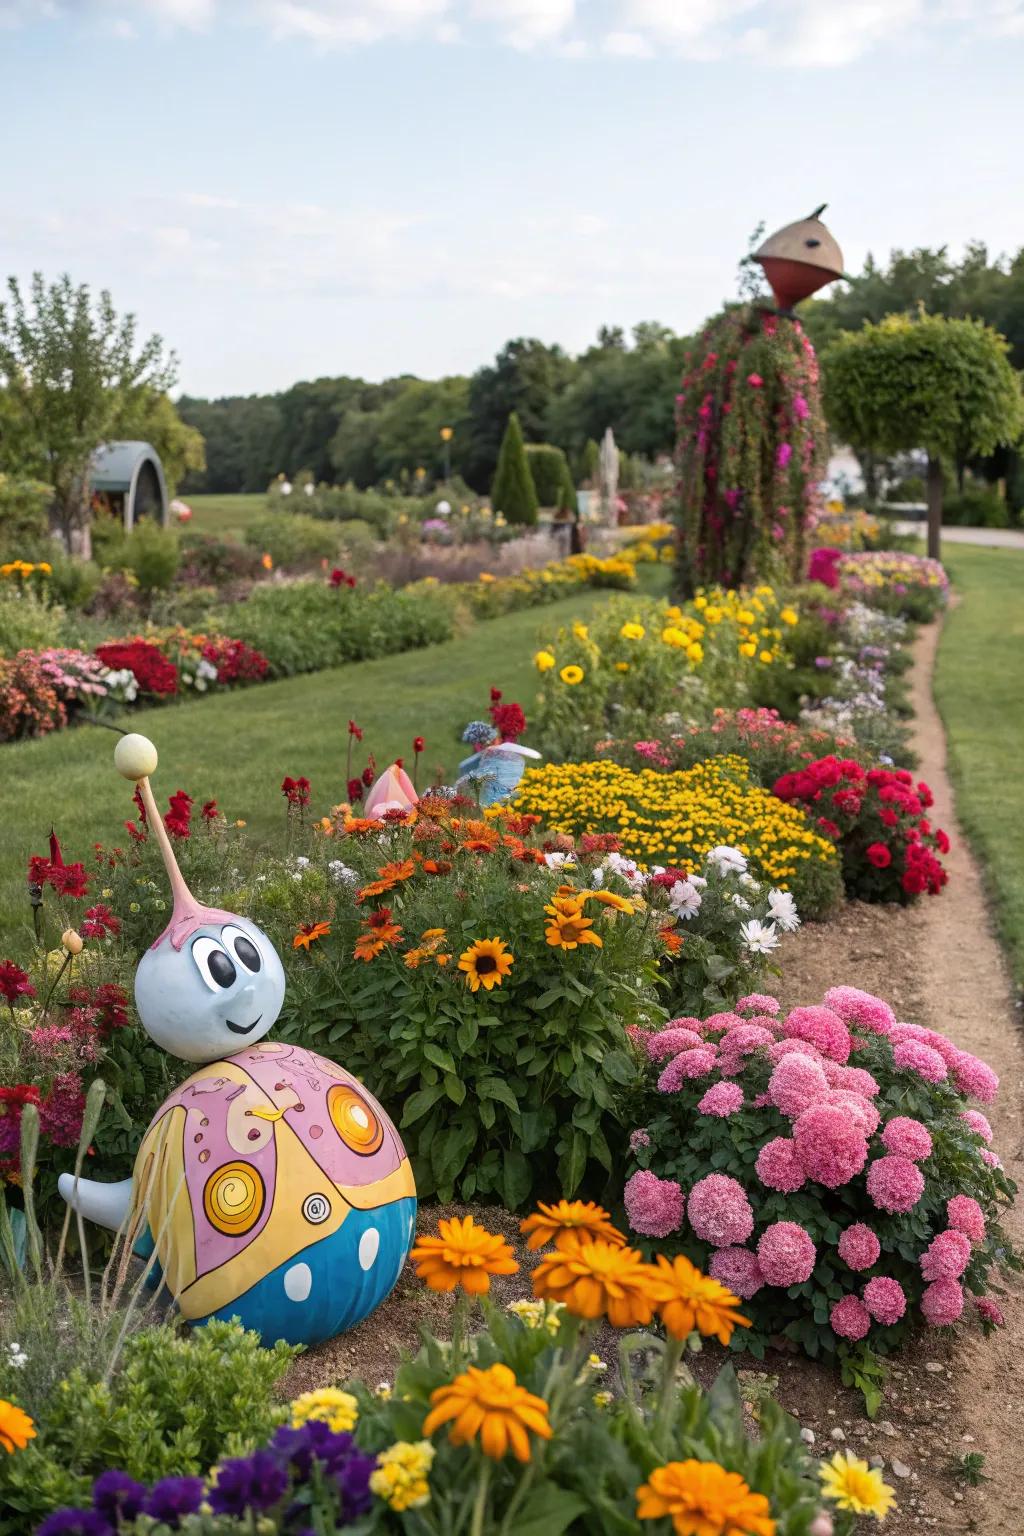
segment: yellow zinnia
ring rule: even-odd
[[[776,1524],[770,1514],[770,1505],[766,1496],[752,1491],[740,1475],[715,1463],[691,1459],[667,1463],[651,1472],[648,1482],[637,1489],[637,1516],[641,1521],[671,1517],[675,1536],[775,1536]]]
[[[687,643],[686,635],[679,628],[674,625],[669,625],[662,630],[661,637],[662,642],[670,646],[677,648],[685,647]]]
[[[481,985],[488,991],[502,984],[503,979],[508,976],[514,961],[514,957],[500,938],[496,936],[494,938],[477,940],[460,956],[458,968],[465,973],[468,984],[473,992],[478,991]]]
[[[429,1441],[423,1440],[418,1442],[398,1441],[377,1455],[377,1470],[370,1475],[369,1484],[371,1491],[386,1502],[392,1509],[400,1512],[408,1509],[421,1507],[429,1502],[430,1492],[427,1479],[436,1453]]]
[[[423,1425],[423,1434],[428,1435],[445,1423],[450,1423],[449,1438],[456,1446],[469,1443],[479,1435],[483,1453],[494,1460],[502,1459],[510,1448],[519,1462],[527,1463],[531,1458],[530,1433],[545,1439],[552,1438],[547,1402],[519,1385],[512,1370],[497,1362],[486,1370],[471,1366],[452,1382],[437,1389],[431,1395],[432,1408]]]
[[[584,677],[583,669],[577,665],[573,664],[569,664],[562,668],[559,675],[563,683],[570,685],[575,685],[580,683]]]
[[[536,652],[532,660],[538,671],[542,673],[553,668],[556,664],[556,660],[553,654],[547,650],[541,649]]]
[[[291,1427],[297,1429],[309,1421],[315,1420],[325,1422],[333,1433],[350,1431],[355,1427],[358,1417],[358,1401],[352,1394],[333,1388],[326,1388],[302,1394],[291,1402]]]
[[[623,624],[620,630],[620,634],[622,638],[632,641],[638,641],[643,639],[646,632],[644,626],[636,622],[628,622]]]
[[[871,1468],[866,1461],[847,1452],[838,1452],[829,1460],[818,1467],[825,1495],[840,1508],[858,1515],[872,1515],[879,1520],[884,1519],[895,1500],[895,1490],[884,1482],[880,1470]]]

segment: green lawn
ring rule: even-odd
[[[240,540],[246,526],[255,518],[265,513],[267,509],[266,495],[262,493],[240,494],[199,494],[182,497],[193,510],[193,517],[187,527],[223,538]]]
[[[199,802],[215,797],[229,818],[244,818],[259,840],[282,837],[286,816],[278,785],[286,773],[311,779],[314,806],[322,810],[344,798],[347,722],[352,716],[365,731],[365,744],[382,766],[399,754],[411,761],[413,736],[422,734],[428,746],[422,762],[425,780],[440,765],[447,779],[466,752],[457,735],[468,720],[486,716],[492,684],[523,704],[528,716],[537,685],[531,659],[539,635],[576,618],[586,619],[613,594],[585,589],[562,602],[478,624],[465,636],[438,646],[200,699],[134,712],[120,722],[153,738],[161,756],[153,787],[161,804],[179,787]],[[112,763],[113,733],[86,726],[2,748],[0,791],[0,931],[4,936],[3,953],[20,949],[29,937],[25,874],[29,853],[44,853],[51,824],[57,829],[69,857],[84,858],[94,842],[125,843],[122,821],[133,814],[130,786],[116,774]],[[667,567],[644,567],[642,589],[650,593],[667,582]]]
[[[998,921],[1017,983],[1024,986],[1024,736],[1024,552],[947,544],[942,554],[962,601],[948,616],[940,646],[935,685],[936,699],[947,731],[950,762],[960,819],[984,865]]]

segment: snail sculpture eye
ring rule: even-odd
[[[231,988],[237,977],[236,966],[220,943],[208,936],[203,935],[197,938],[192,944],[192,956],[202,978],[211,991],[215,993],[219,990]]]
[[[345,1144],[356,1153],[367,1156],[373,1154],[381,1147],[384,1137],[383,1124],[368,1103],[352,1088],[345,1084],[336,1084],[328,1092],[328,1108],[332,1123]]]
[[[259,949],[249,936],[236,927],[228,925],[224,928],[221,935],[222,944],[237,958],[246,971],[255,974],[262,969],[262,959]]]

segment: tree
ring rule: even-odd
[[[525,450],[522,432],[517,414],[511,412],[500,448],[497,468],[491,492],[492,504],[495,510],[503,512],[509,523],[532,524],[537,523],[538,499]]]
[[[540,506],[557,510],[574,510],[577,505],[576,492],[566,457],[561,448],[548,444],[528,444],[525,451]]]
[[[479,487],[486,486],[494,473],[500,445],[509,414],[517,413],[525,440],[538,442],[549,441],[548,420],[552,402],[572,377],[574,365],[559,347],[546,345],[538,340],[519,338],[506,344],[492,366],[481,369],[470,380],[468,419],[468,447],[463,472],[470,484]]]
[[[135,315],[117,316],[107,290],[94,302],[87,285],[74,286],[67,273],[47,287],[41,273],[34,273],[27,303],[15,278],[8,279],[8,301],[0,306],[0,389],[5,397],[0,419],[0,465],[45,481],[52,489],[51,526],[60,533],[67,547],[87,555],[90,551],[89,469],[93,451],[118,431],[118,424],[142,406],[147,395],[166,393],[175,381],[175,361],[156,334],[137,348]]]
[[[1009,361],[1007,340],[979,321],[921,314],[915,319],[897,314],[836,339],[823,354],[826,415],[834,431],[857,450],[890,454],[922,448],[928,455],[928,555],[940,558],[944,460],[952,469],[973,457],[992,454],[1000,445],[1017,443],[1024,432],[1024,406],[1019,379]]]
[[[169,494],[173,496],[187,475],[201,476],[206,470],[205,442],[201,432],[183,420],[168,395],[148,392],[115,423],[114,432],[121,438],[146,440],[156,449],[161,461]]]

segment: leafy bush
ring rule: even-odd
[[[341,1060],[378,1095],[402,1128],[422,1196],[498,1199],[516,1209],[535,1191],[575,1190],[607,1178],[612,1169],[620,1089],[634,1077],[624,1025],[660,1015],[655,988],[660,940],[634,908],[627,882],[606,868],[594,895],[588,885],[601,853],[570,857],[572,844],[555,838],[550,856],[526,841],[531,823],[522,817],[474,818],[472,806],[427,798],[414,825],[340,820],[335,836],[318,837],[310,852],[313,863],[298,870],[263,867],[248,910],[277,939],[289,976],[281,1033]],[[294,948],[293,937],[321,920],[331,929],[305,948]]]
[[[836,841],[841,849],[844,882],[850,894],[866,901],[909,901],[926,892],[937,895],[948,879],[937,854],[949,852],[949,839],[941,829],[933,829],[924,813],[934,802],[929,786],[922,781],[915,785],[909,770],[865,769],[856,762],[829,755],[779,777],[772,789],[781,800],[806,806],[824,835]]]
[[[995,487],[981,484],[971,484],[964,487],[963,491],[944,497],[942,513],[943,523],[952,526],[968,526],[994,528],[1004,528],[1010,526],[1010,511],[1006,500]]]
[[[255,579],[262,571],[260,554],[256,549],[241,545],[234,541],[189,530],[181,537],[182,559],[182,580],[191,583],[219,586],[233,580]]]
[[[575,510],[577,503],[576,492],[565,454],[561,448],[547,444],[528,444],[525,451],[540,507]]]
[[[337,531],[309,514],[283,510],[255,519],[246,526],[244,536],[246,544],[254,550],[268,554],[276,568],[298,571],[317,567],[325,560],[332,560],[337,554],[339,538]]]
[[[781,1014],[776,1000],[755,995],[730,1012],[706,1020],[680,1019],[643,1042],[650,1079],[631,1141],[635,1171],[625,1188],[632,1229],[665,1238],[744,1298],[755,1325],[741,1343],[758,1354],[780,1333],[811,1354],[841,1352],[866,1381],[863,1357],[849,1352],[862,1339],[870,1350],[886,1353],[904,1342],[919,1322],[942,1327],[975,1310],[983,1323],[999,1320],[998,1308],[984,1299],[994,1265],[1017,1261],[997,1219],[1015,1191],[991,1149],[989,1123],[968,1101],[993,1099],[999,1082],[987,1066],[937,1032],[897,1021],[887,1002],[844,985],[828,991],[822,1004]],[[658,1219],[680,1210],[685,1196],[685,1220]]]
[[[51,600],[62,604],[66,610],[89,609],[103,581],[103,571],[94,562],[67,555],[56,546],[49,556],[50,572],[48,587]]]
[[[0,473],[0,546],[5,550],[49,547],[47,529],[47,507],[52,495],[50,488],[42,483]]]
[[[500,448],[496,471],[491,490],[491,500],[495,510],[502,513],[510,524],[533,524],[537,522],[538,500],[517,414],[511,412]]]
[[[133,528],[125,543],[122,568],[131,571],[144,594],[169,590],[175,581],[180,565],[180,549],[176,531],[164,528],[149,520],[145,520]]]
[[[58,645],[61,641],[63,610],[47,603],[32,589],[0,579],[0,656],[12,657],[20,650],[39,650]]]
[[[660,864],[696,871],[715,848],[724,845],[741,848],[755,877],[792,894],[802,915],[818,918],[833,905],[840,891],[839,863],[832,842],[818,834],[805,814],[749,782],[749,765],[739,757],[717,757],[675,774],[644,769],[637,774],[608,761],[550,765],[526,770],[514,804],[517,811],[538,816],[553,831],[576,835],[611,832],[619,835],[623,853],[645,866]]]

